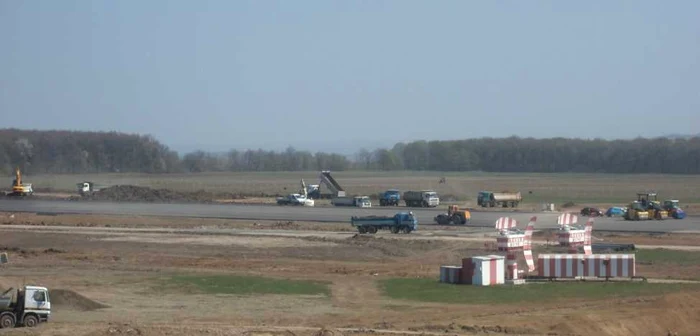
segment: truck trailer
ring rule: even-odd
[[[477,204],[482,207],[494,207],[498,206],[507,207],[517,207],[522,200],[521,192],[502,192],[480,191],[477,198]]]
[[[51,306],[48,289],[44,287],[34,286],[25,286],[19,289],[10,288],[0,296],[0,327],[6,329],[19,326],[32,327],[39,325],[39,323],[48,321],[51,313]]]
[[[351,225],[357,228],[358,232],[361,234],[367,233],[374,234],[381,229],[389,229],[392,233],[396,234],[400,232],[409,233],[418,229],[418,221],[412,212],[400,212],[392,216],[371,216],[357,217],[355,216],[351,217]]]
[[[421,191],[407,191],[403,194],[403,198],[405,203],[407,207],[438,207],[440,200],[436,192],[431,190],[423,190]]]

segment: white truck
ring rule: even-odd
[[[372,206],[370,198],[367,196],[355,196],[353,197],[336,197],[331,200],[331,204],[335,206],[351,206],[365,208],[369,208]]]
[[[306,197],[307,196],[297,193],[293,193],[286,196],[277,198],[276,201],[278,205],[288,205],[309,206],[314,206],[315,204],[314,200]]]
[[[82,196],[89,195],[93,193],[95,193],[101,190],[102,189],[106,188],[106,186],[99,186],[93,182],[85,181],[84,182],[78,183],[77,182],[77,187],[78,193]]]
[[[0,296],[0,328],[6,329],[19,326],[34,327],[40,323],[48,321],[51,313],[51,306],[48,289],[44,287],[34,286],[25,286],[19,289],[10,288]]]
[[[403,194],[403,198],[405,203],[407,207],[435,207],[439,206],[440,202],[438,195],[435,191],[431,190],[424,190],[420,191],[407,191]]]

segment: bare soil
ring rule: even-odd
[[[384,297],[375,280],[391,277],[438,278],[440,264],[458,264],[463,257],[490,253],[483,243],[431,237],[396,236],[383,232],[374,236],[356,235],[331,228],[333,224],[297,223],[290,236],[272,235],[291,229],[274,227],[273,223],[255,224],[251,221],[65,215],[53,216],[0,214],[0,250],[8,252],[11,262],[3,266],[0,287],[7,288],[29,283],[50,287],[54,314],[51,321],[35,329],[3,330],[0,334],[15,335],[358,335],[512,335],[666,335],[669,331],[691,336],[700,325],[700,292],[685,292],[657,297],[599,300],[566,300],[513,306],[440,304],[394,300]],[[190,292],[184,288],[164,289],[162,283],[168,276],[193,272],[213,274],[224,273],[330,281],[331,297],[270,295],[213,295]],[[651,277],[700,278],[700,266],[638,264],[637,273]],[[183,234],[163,232],[143,232],[143,228],[166,228],[170,227],[241,228],[262,234]],[[699,237],[669,235],[650,238],[627,236],[605,237],[609,239],[652,239],[660,244],[700,243]],[[125,228],[119,231],[99,230],[109,225]],[[29,229],[16,229],[17,224],[29,225]],[[319,234],[306,235],[313,230]]]

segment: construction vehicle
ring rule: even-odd
[[[11,192],[7,193],[8,196],[27,196],[33,194],[33,188],[31,183],[22,183],[22,175],[18,166],[15,172],[15,178],[12,183],[12,188]]]
[[[471,215],[469,210],[460,210],[457,205],[449,205],[447,214],[441,214],[435,217],[434,219],[437,224],[444,225],[464,225],[470,222]]]
[[[315,204],[314,200],[308,197],[306,184],[302,178],[300,182],[301,186],[301,193],[291,193],[286,196],[282,197],[277,197],[276,201],[278,205],[289,205],[310,206],[314,206]]]
[[[663,206],[663,207],[668,213],[669,217],[671,217],[675,219],[682,219],[686,217],[686,213],[680,208],[678,200],[665,200]]]
[[[354,196],[352,197],[336,197],[331,200],[331,204],[335,206],[352,206],[357,207],[368,208],[372,207],[370,198],[367,196]]]
[[[401,199],[401,195],[399,190],[395,189],[390,189],[383,192],[378,195],[380,206],[398,206]]]
[[[522,200],[521,192],[510,192],[506,191],[502,192],[480,191],[477,197],[477,204],[482,207],[494,207],[498,206],[507,207],[517,207]]]
[[[318,185],[310,185],[307,189],[307,193],[309,198],[316,199],[331,199],[335,197],[346,197],[346,192],[340,185],[331,175],[330,171],[321,171],[319,177],[320,181]],[[331,193],[322,193],[321,185],[325,185]]]
[[[644,220],[649,219],[649,212],[646,206],[640,201],[633,201],[628,205],[627,210],[622,217],[626,220]]]
[[[19,326],[32,327],[36,327],[40,323],[48,321],[51,313],[51,306],[48,289],[44,287],[34,286],[25,286],[20,289],[11,288],[4,292],[0,297],[0,327],[5,329]]]
[[[440,200],[436,192],[431,190],[425,190],[421,191],[407,191],[403,194],[403,198],[405,203],[407,207],[437,207]]]
[[[668,211],[663,208],[661,204],[657,199],[657,194],[652,192],[645,193],[637,193],[638,201],[644,206],[645,206],[649,213],[648,219],[652,219],[663,220],[668,218]]]
[[[418,225],[418,221],[412,212],[400,212],[392,216],[379,216],[351,217],[351,225],[357,228],[358,232],[361,234],[367,233],[374,234],[381,229],[388,229],[395,234],[402,232],[407,233],[417,230]]]
[[[85,182],[77,183],[77,187],[78,193],[82,196],[86,196],[97,192],[106,187],[102,186],[99,186],[94,183],[95,182],[83,181]]]

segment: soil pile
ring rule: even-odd
[[[71,290],[59,289],[54,289],[49,291],[49,295],[52,305],[60,309],[66,309],[82,311],[89,311],[104,308],[108,308],[109,306],[87,298]]]
[[[194,192],[180,192],[169,189],[153,189],[148,187],[144,187],[129,185],[116,185],[101,190],[95,193],[81,197],[73,198],[77,200],[110,201],[119,202],[140,202],[163,203],[213,203],[215,200],[224,198],[233,199],[241,199],[242,196],[228,193],[224,194],[216,194],[202,190]]]

